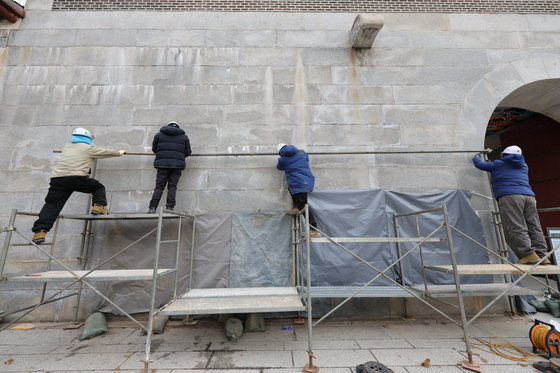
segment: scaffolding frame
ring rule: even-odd
[[[536,293],[531,290],[516,286],[525,276],[530,276],[548,289],[555,289],[534,276],[540,274],[560,274],[560,266],[540,266],[541,262],[551,256],[560,246],[555,247],[534,265],[523,265],[512,263],[505,257],[483,244],[477,241],[450,223],[447,206],[445,204],[439,207],[394,215],[396,237],[330,237],[319,229],[310,226],[307,218],[304,230],[300,234],[306,237],[306,244],[309,259],[311,258],[309,250],[311,242],[320,243],[329,242],[378,273],[362,286],[344,287],[341,291],[335,286],[323,291],[322,297],[345,297],[343,301],[329,311],[318,320],[312,323],[310,303],[308,307],[309,344],[308,349],[311,364],[313,355],[311,339],[312,329],[351,299],[364,292],[366,297],[373,295],[366,290],[374,281],[383,276],[402,290],[462,329],[464,337],[468,361],[461,362],[464,368],[478,371],[479,367],[474,361],[470,340],[469,326],[488,309],[502,297],[512,293],[516,295]],[[503,275],[506,280],[511,275],[516,274],[520,276],[514,281],[506,281],[502,289],[494,289],[482,295],[494,297],[489,303],[469,319],[465,310],[464,297],[481,295],[472,291],[466,291],[466,286],[461,284],[460,275],[492,275]],[[397,259],[383,270],[377,268],[342,244],[346,242],[384,242],[397,244]],[[457,261],[452,234],[457,233],[485,250],[491,255],[498,257],[502,264],[496,265],[460,265]],[[444,222],[424,237],[400,237],[399,219],[409,216],[416,216],[440,211]],[[425,262],[421,244],[426,242],[438,242],[445,243],[449,251],[451,265],[430,265]],[[411,286],[406,283],[403,260],[418,250],[422,269],[423,286]],[[426,269],[452,274],[455,290],[450,292],[448,285],[434,285],[427,282]],[[456,320],[441,309],[431,304],[428,300],[438,302],[458,310],[460,315],[460,321]],[[307,287],[302,287],[307,298],[310,302],[316,287],[310,286],[311,280],[310,260],[307,260]],[[397,281],[387,275],[387,271],[397,265],[401,268],[401,281]],[[415,242],[415,246],[403,253],[399,245],[404,242]],[[456,296],[458,305],[455,305],[438,298]],[[317,231],[322,238],[309,238],[310,229]],[[444,238],[433,237],[440,231],[444,233]],[[303,215],[308,216],[310,208],[306,205]],[[433,291],[434,288],[446,287],[444,291]],[[419,235],[418,220],[417,220],[417,232]]]
[[[177,212],[160,208],[156,214],[124,214],[102,215],[60,215],[55,222],[52,241],[41,245],[36,244],[19,232],[15,224],[17,215],[32,216],[39,214],[20,211],[13,209],[11,213],[8,227],[0,229],[0,233],[6,233],[0,257],[0,282],[43,282],[39,303],[6,313],[1,314],[0,318],[22,312],[23,313],[0,328],[0,332],[4,330],[25,316],[43,305],[76,295],[74,322],[77,322],[83,284],[114,307],[126,317],[146,332],[147,336],[145,344],[145,359],[142,360],[147,369],[150,359],[153,319],[156,314],[155,303],[157,280],[164,276],[174,274],[173,287],[173,298],[177,295],[179,267],[179,258],[181,250],[181,232],[184,219],[192,219],[193,224],[191,248],[191,253],[194,249],[194,240],[196,229],[196,217],[182,212]],[[92,221],[115,220],[152,220],[157,219],[156,227],[133,242],[91,268],[87,269],[92,234],[91,225]],[[145,326],[95,287],[89,282],[114,281],[131,281],[133,280],[151,280],[150,302],[149,307],[147,325]],[[56,236],[60,219],[85,220],[82,235],[79,262],[82,270],[73,270],[54,255]],[[5,277],[4,272],[9,250],[11,246],[33,246],[42,254],[47,257],[46,272],[37,273],[25,276]],[[154,260],[152,269],[128,269],[100,270],[99,268],[106,264],[139,242],[145,239],[156,231]],[[159,269],[160,249],[162,243],[175,243],[175,249],[174,268]],[[169,240],[163,239],[162,234],[163,223],[164,219],[177,220],[177,239]],[[67,282],[67,284],[45,299],[47,282]],[[77,292],[61,296],[58,295],[77,284],[79,285]],[[24,240],[25,244],[11,244],[14,233]],[[51,271],[53,262],[61,267],[64,271]],[[40,246],[50,246],[50,251],[45,250]]]

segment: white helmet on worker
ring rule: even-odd
[[[87,137],[91,139],[95,139],[94,138],[88,130],[83,128],[76,128],[72,131],[72,135],[83,136]]]
[[[501,154],[503,155],[512,154],[517,154],[521,155],[522,153],[522,152],[521,148],[515,145],[511,145],[513,146],[509,146],[504,149]]]
[[[279,152],[283,147],[287,145],[288,144],[280,143],[277,145],[277,151]]]
[[[178,128],[179,128],[179,126],[177,122],[173,121],[170,122],[166,125],[171,126]]]

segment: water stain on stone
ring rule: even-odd
[[[235,365],[233,357],[234,352],[228,352],[230,351],[226,352],[223,352],[215,353],[211,356],[210,361],[212,361],[211,366],[213,368],[223,369],[228,368],[235,368]]]
[[[157,351],[161,346],[162,345],[162,341],[158,340],[153,340],[151,345],[153,350],[153,351]]]

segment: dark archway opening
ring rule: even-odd
[[[531,186],[535,193],[539,210],[554,208],[560,207],[560,123],[549,117],[538,113],[519,108],[505,107],[497,107],[488,124],[484,147],[494,149],[489,156],[491,160],[499,158],[502,150],[506,147],[512,145],[518,145],[522,150],[529,168],[529,174]],[[540,212],[541,225],[546,234],[548,228],[560,228],[560,211],[555,212]]]

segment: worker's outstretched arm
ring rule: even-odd
[[[105,148],[95,146],[91,146],[89,151],[89,155],[93,158],[99,159],[100,158],[118,157],[122,155],[118,150],[116,150]]]
[[[491,171],[495,169],[496,167],[496,161],[488,162],[482,160],[480,156],[478,154],[474,156],[472,160],[475,167],[481,170],[487,171]]]

